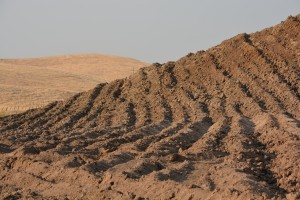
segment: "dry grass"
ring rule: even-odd
[[[65,99],[78,92],[84,91],[92,88],[100,82],[109,82],[116,79],[123,78],[131,74],[135,70],[141,67],[147,66],[147,64],[133,59],[109,55],[87,54],[82,54],[78,55],[67,55],[63,56],[39,58],[25,59],[0,59],[0,112],[4,115],[21,112],[31,108],[41,107],[53,101]]]

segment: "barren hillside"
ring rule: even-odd
[[[141,62],[133,59],[122,57],[109,55],[89,54],[80,54],[78,55],[69,55],[53,57],[22,59],[0,59],[0,115],[22,112],[30,108],[40,107],[57,100],[64,100],[79,92],[85,91],[91,89],[101,82],[109,82],[116,79],[123,78],[132,74],[133,70],[137,70],[142,67],[147,66],[147,64]]]
[[[291,17],[276,26],[251,34],[241,34],[205,51],[189,54],[175,62],[156,64],[141,69],[129,77],[106,84],[101,84],[87,92],[80,93],[65,101],[54,102],[41,109],[31,110],[24,113],[0,119],[0,193],[3,198],[68,199],[248,199],[300,199],[300,192],[300,64],[300,14],[296,17]]]

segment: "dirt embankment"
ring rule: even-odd
[[[0,119],[0,195],[5,198],[93,199],[259,199],[300,199],[300,80],[300,16],[289,18],[278,25],[253,34],[241,34],[210,49],[185,56],[177,61],[164,64],[154,64],[137,72],[128,78],[117,80],[108,84],[100,84],[92,90],[78,94],[64,102],[54,102],[43,108]]]

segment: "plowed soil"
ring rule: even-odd
[[[1,132],[0,137],[0,193],[2,198],[11,199],[25,198],[46,199],[270,199],[300,199],[300,192],[300,75],[300,15],[291,17],[277,25],[252,34],[241,34],[205,51],[191,53],[175,62],[161,64],[157,63],[142,69],[128,78],[116,80],[108,84],[100,84],[92,90],[78,94],[66,101],[54,102],[43,108],[29,111],[0,119]]]

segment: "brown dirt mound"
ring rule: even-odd
[[[300,192],[300,97],[299,93],[300,61],[300,16],[290,18],[276,26],[250,35],[241,34],[208,50],[190,54],[177,61],[164,64],[154,64],[137,72],[128,78],[117,80],[108,84],[100,84],[92,90],[78,94],[64,102],[55,102],[42,109],[31,110],[21,114],[0,119],[1,130],[0,151],[1,162],[0,167],[0,191],[2,198],[73,199],[189,199],[300,199]]]

